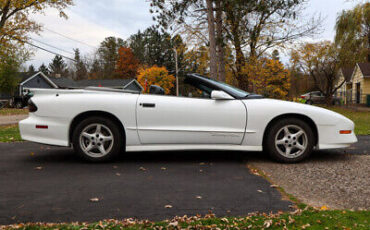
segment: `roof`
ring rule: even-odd
[[[351,68],[342,68],[341,71],[347,83],[348,82],[352,80],[352,75],[354,71],[355,68],[353,67],[349,67]]]
[[[71,88],[76,87],[76,83],[72,79],[66,78],[60,78],[50,77],[48,78],[61,88]]]
[[[364,77],[370,77],[370,62],[365,62],[367,63],[359,63],[357,64],[361,71]]]
[[[59,87],[54,83],[54,82],[50,80],[50,78],[46,76],[43,72],[39,71],[41,72],[34,72],[32,76],[28,76],[31,74],[28,73],[20,75],[24,78],[20,81],[19,85],[20,84],[22,86],[29,81],[34,78],[38,76],[40,76],[44,78],[52,87],[57,88]]]

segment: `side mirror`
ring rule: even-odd
[[[149,94],[160,95],[165,95],[165,91],[162,87],[155,85],[151,85],[149,89]]]
[[[211,97],[212,99],[219,100],[229,100],[234,99],[234,98],[225,92],[223,91],[214,90],[213,92],[212,90]]]

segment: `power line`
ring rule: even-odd
[[[33,38],[29,38],[32,40],[39,43],[50,47],[58,50],[64,52],[68,53],[72,55],[74,55],[74,53],[70,51],[65,50],[49,44],[43,42],[35,39]]]
[[[68,39],[72,41],[77,42],[81,44],[83,44],[92,48],[96,49],[98,47],[89,44],[82,41],[80,41],[76,39],[70,37],[62,34],[58,32],[51,30],[45,27],[44,28],[44,29],[50,32],[58,35]]]
[[[64,58],[72,61],[77,62],[75,59],[71,58],[61,54],[47,49],[34,44],[27,41],[24,41],[9,34],[6,34],[9,38],[19,41],[19,42],[27,44],[31,46],[39,49],[52,54],[57,55],[58,55]]]
[[[64,58],[72,61],[77,62],[76,60],[71,58],[58,53],[53,51],[51,51],[47,49],[36,45],[26,41],[24,41],[18,40],[20,41],[27,44],[31,46],[42,50],[46,52],[48,52],[55,55],[58,55]]]

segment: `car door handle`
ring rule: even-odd
[[[140,103],[140,107],[141,106],[144,108],[155,108],[156,105],[153,103]]]

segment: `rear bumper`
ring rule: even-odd
[[[70,145],[69,140],[69,122],[65,120],[60,118],[40,117],[33,115],[35,114],[30,114],[28,118],[19,122],[19,127],[21,136],[23,140],[50,145],[63,146],[67,147]],[[48,128],[39,129],[35,126],[47,126]]]

